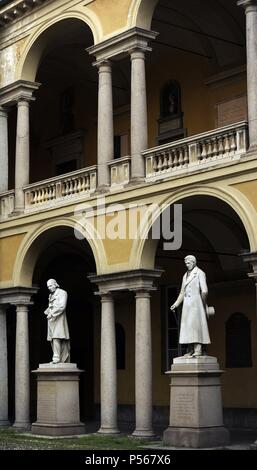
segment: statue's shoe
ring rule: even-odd
[[[191,357],[200,357],[203,355],[200,353],[196,352],[192,354]]]
[[[182,357],[187,358],[193,357],[193,353],[187,353]]]

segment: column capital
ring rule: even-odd
[[[98,69],[98,73],[111,73],[112,69],[112,64],[111,60],[107,59],[103,60],[102,60],[94,62],[93,65],[94,66]]]
[[[131,60],[140,59],[146,60],[145,59],[145,50],[137,47],[136,47],[132,49],[128,51],[128,52],[130,56]]]
[[[102,291],[98,292],[95,294],[101,296],[101,303],[107,303],[114,302],[114,300],[113,295],[109,292],[100,292]]]
[[[257,11],[257,0],[238,0],[237,3],[238,6],[242,6],[246,11],[247,14],[250,11]]]
[[[248,277],[253,278],[257,283],[257,251],[255,252],[243,252],[239,254],[243,261],[250,264],[252,266],[253,270],[253,272],[248,273]]]
[[[41,84],[37,82],[32,82],[21,80],[12,83],[0,89],[0,106],[4,105],[11,106],[22,100],[27,102],[36,100],[35,99],[32,94],[37,90],[38,90]]]
[[[119,34],[113,37],[107,39],[95,45],[88,48],[87,51],[89,54],[95,56],[98,61],[114,58],[119,59],[127,56],[128,52],[132,49],[138,48],[144,51],[149,51],[153,50],[149,46],[149,42],[153,40],[157,37],[158,33],[153,31],[142,29],[143,28],[134,27]]]
[[[12,288],[8,288],[2,289],[0,291],[0,309],[2,305],[6,305],[25,306],[32,305],[33,303],[31,300],[32,295],[36,293],[37,293],[38,289],[37,287],[31,287],[33,288],[25,287],[16,287]]]
[[[0,105],[0,117],[4,117],[7,118],[8,116],[8,109]]]
[[[99,286],[99,295],[117,292],[128,291],[148,291],[155,290],[155,287],[153,285],[154,281],[161,277],[161,276],[164,271],[159,269],[139,269],[135,270],[125,271],[120,272],[103,274],[102,275],[90,274],[88,278],[91,282]]]
[[[153,287],[153,288],[147,290],[145,289],[134,289],[135,294],[135,298],[138,299],[140,298],[149,299],[151,298],[151,294],[150,293],[155,290],[157,289]]]

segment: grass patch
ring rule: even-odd
[[[95,450],[131,450],[142,449],[143,446],[148,444],[152,441],[141,440],[128,436],[120,435],[122,436],[103,436],[96,434],[91,434],[81,437],[67,438],[65,439],[61,438],[49,439],[36,437],[31,434],[24,434],[9,428],[0,428],[0,450],[82,450],[86,449]]]

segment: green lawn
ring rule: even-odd
[[[121,450],[126,449],[131,450],[142,449],[143,446],[148,445],[150,441],[142,440],[122,435],[117,437],[115,436],[103,436],[96,434],[91,434],[82,437],[66,438],[67,439],[59,438],[50,439],[35,437],[29,433],[21,433],[9,428],[0,428],[0,450],[81,450],[85,449],[96,450]]]

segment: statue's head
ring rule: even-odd
[[[55,279],[51,279],[47,281],[47,286],[49,290],[51,293],[55,292],[55,291],[59,286],[56,280]]]
[[[188,270],[190,271],[196,266],[197,262],[196,257],[192,255],[189,255],[184,258],[185,264]]]

